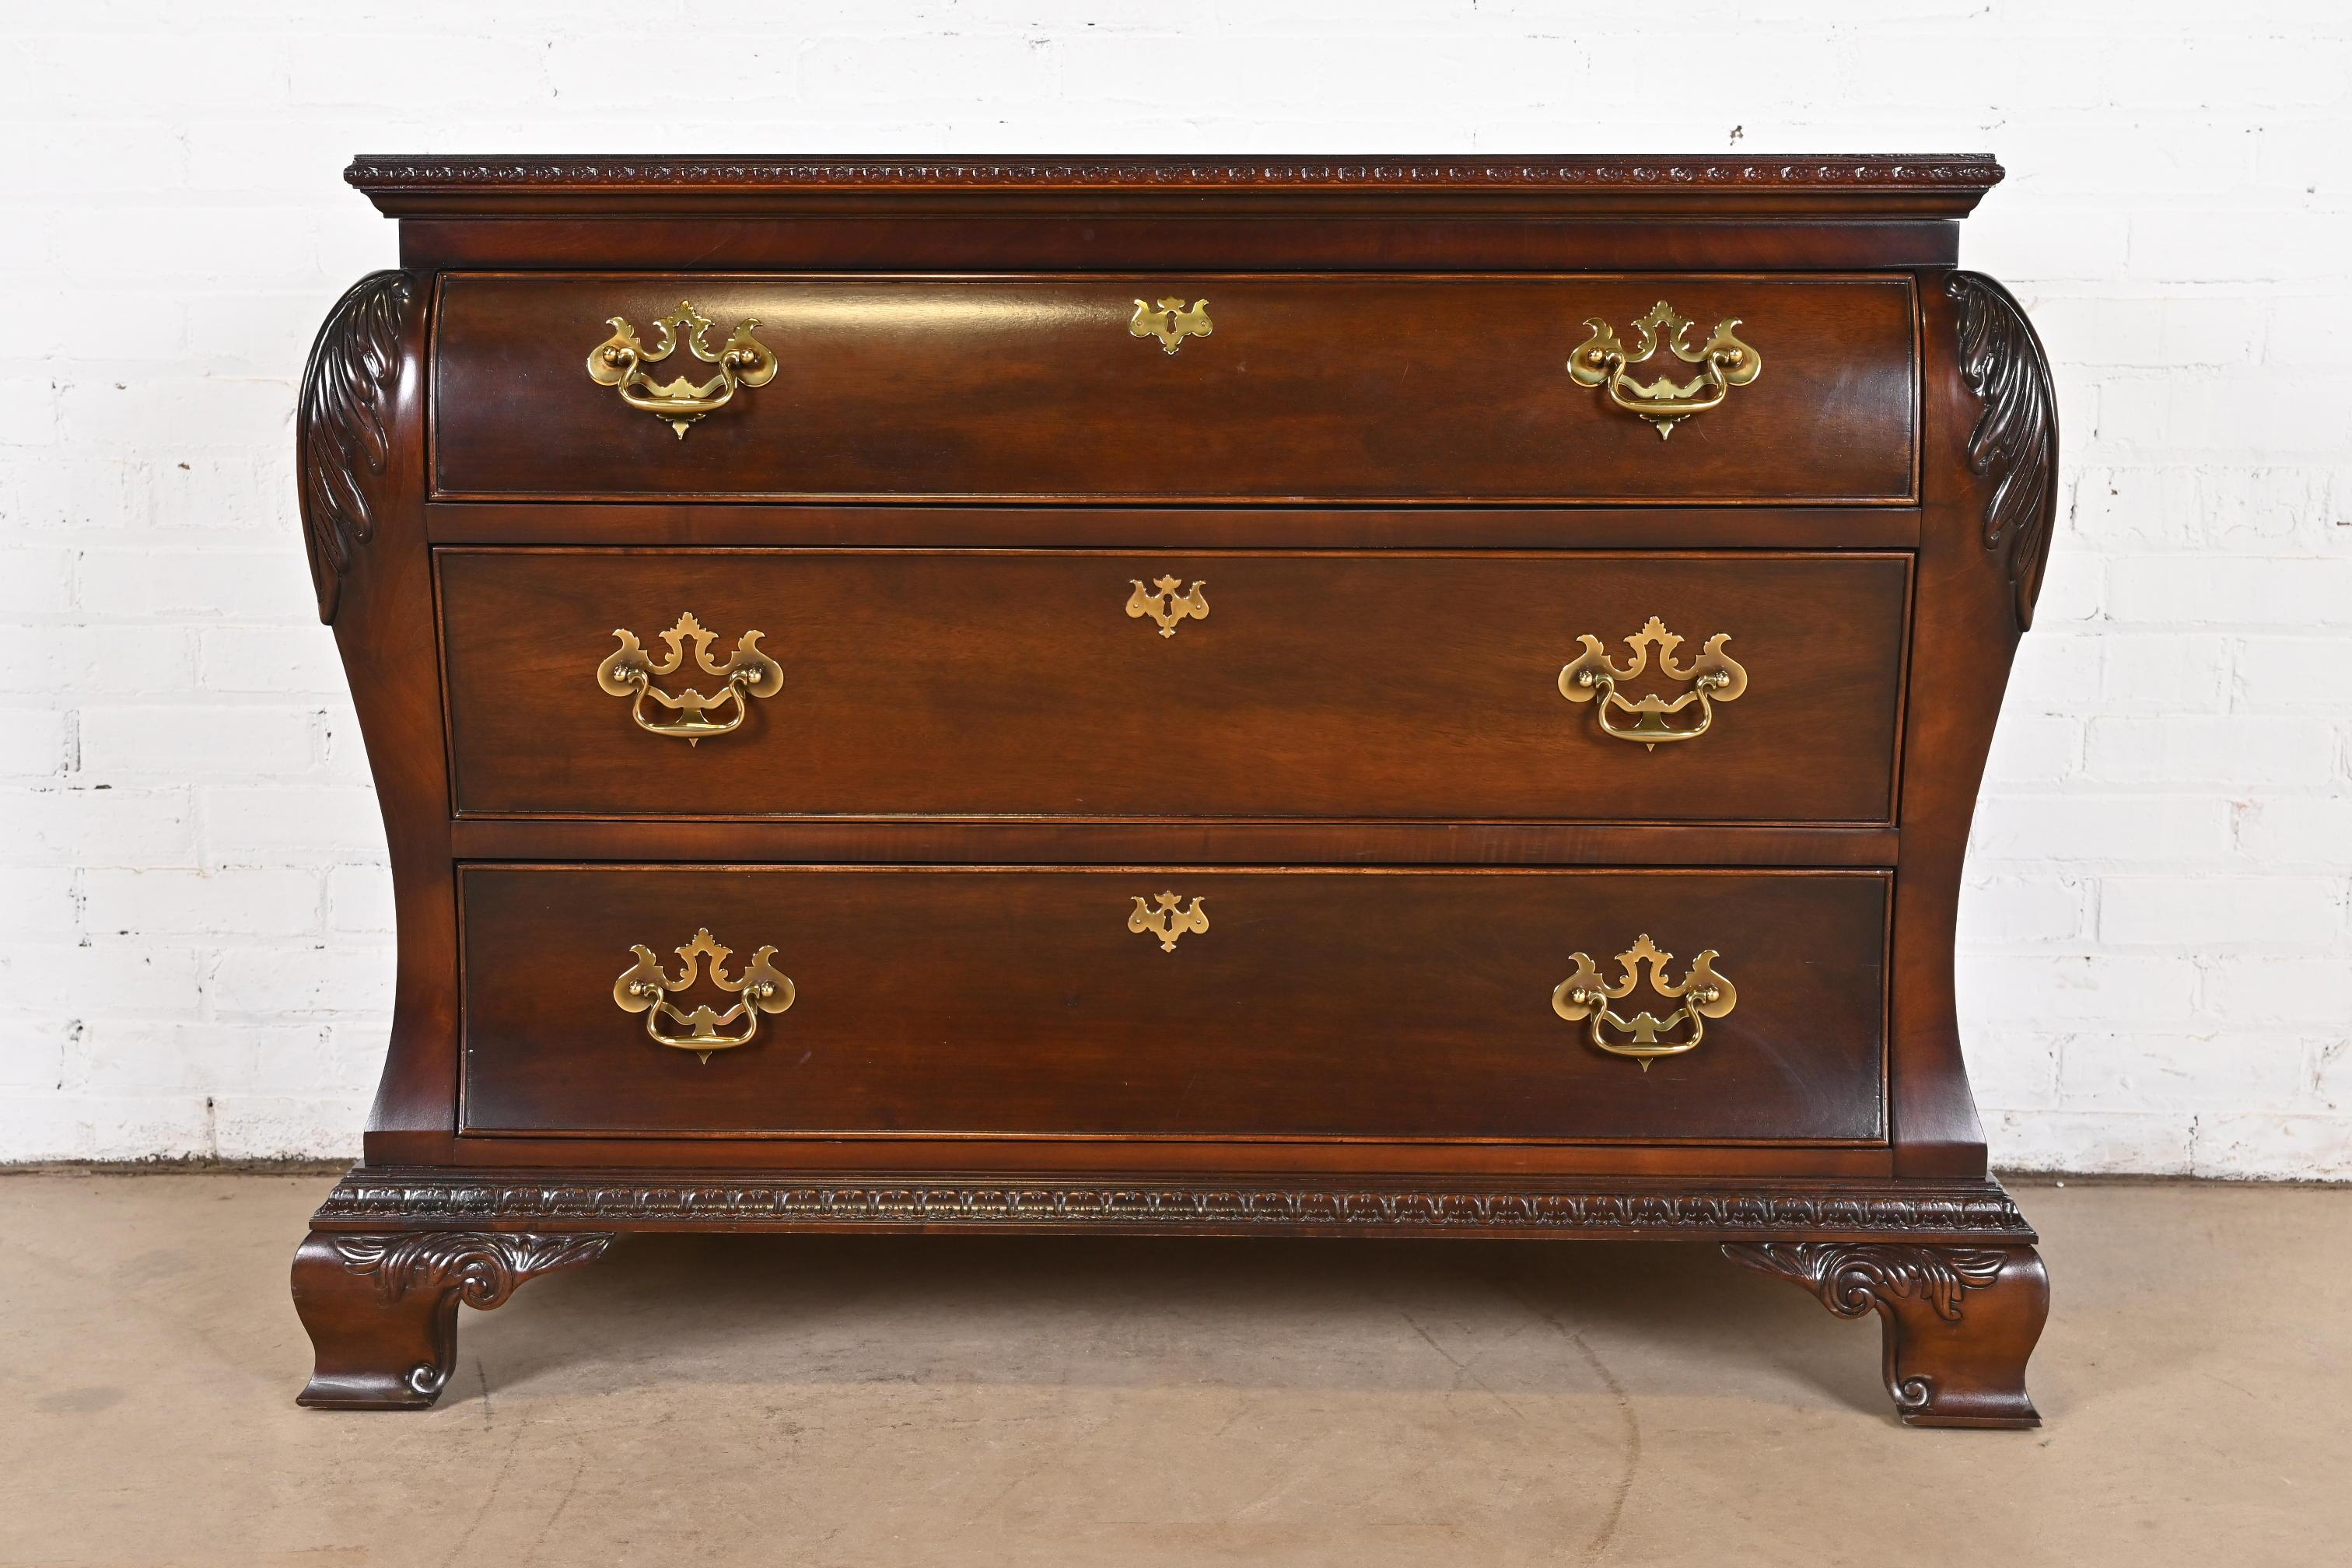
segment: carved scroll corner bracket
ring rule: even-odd
[[[2003,286],[1982,274],[1958,270],[1948,280],[1945,292],[1957,307],[1958,369],[1980,410],[1968,438],[1966,459],[1970,471],[1990,485],[1982,517],[1982,544],[2000,562],[2010,584],[2017,628],[2029,629],[2046,566],[2058,506],[2058,436],[2054,384],[2046,353],[2023,310]]]
[[[706,1066],[712,1052],[748,1045],[756,1037],[761,1015],[781,1016],[793,1005],[797,994],[793,981],[774,967],[775,946],[759,947],[740,975],[730,975],[725,966],[733,951],[717,942],[705,927],[675,951],[684,965],[677,975],[667,974],[650,948],[634,944],[630,950],[635,962],[615,979],[613,994],[615,1004],[625,1013],[644,1016],[646,1034],[659,1046],[695,1052]],[[669,999],[691,990],[700,978],[700,964],[707,958],[712,984],[739,999],[722,1012],[703,1003],[688,1011]],[[665,1020],[685,1030],[683,1035],[664,1030]]]
[[[501,1306],[520,1287],[539,1276],[593,1261],[608,1249],[616,1233],[567,1229],[553,1232],[425,1229],[373,1232],[313,1229],[298,1251],[292,1271],[294,1305],[317,1352],[314,1372],[296,1403],[308,1407],[349,1410],[425,1408],[438,1400],[454,1363],[458,1305],[487,1310]]]
[[[1685,339],[1693,324],[1663,299],[1633,324],[1639,338],[1630,353],[1611,324],[1602,318],[1588,318],[1583,324],[1591,335],[1572,353],[1566,366],[1571,379],[1580,385],[1604,387],[1612,405],[1650,423],[1664,441],[1680,422],[1724,405],[1731,388],[1753,384],[1762,369],[1761,354],[1733,333],[1742,323],[1738,317],[1721,320],[1706,341],[1694,349]],[[1632,376],[1632,367],[1651,361],[1662,347],[1684,363],[1699,366],[1699,374],[1684,383],[1663,374],[1645,385]]]
[[[1587,1023],[1588,1042],[1603,1052],[1636,1060],[1645,1074],[1657,1058],[1685,1054],[1703,1043],[1706,1020],[1724,1018],[1734,1010],[1738,997],[1731,981],[1712,967],[1719,953],[1710,949],[1696,955],[1679,982],[1670,980],[1664,971],[1674,955],[1661,949],[1644,932],[1632,947],[1615,957],[1621,972],[1616,984],[1606,983],[1594,961],[1582,951],[1570,954],[1571,973],[1552,991],[1552,1008],[1564,1021]],[[1646,967],[1649,987],[1659,996],[1681,1005],[1662,1018],[1643,1009],[1629,1019],[1615,1013],[1611,1004],[1633,994]],[[1674,1031],[1686,1024],[1688,1032],[1677,1037]]]
[[[778,358],[753,334],[761,321],[755,317],[740,321],[719,351],[709,349],[705,334],[714,323],[683,299],[673,312],[653,322],[658,335],[656,347],[648,352],[627,319],[618,315],[606,319],[613,334],[590,352],[585,366],[593,383],[615,388],[626,405],[653,415],[670,426],[681,442],[691,426],[731,402],[740,389],[768,385],[778,372]],[[682,341],[694,359],[717,367],[717,374],[697,383],[681,374],[664,384],[652,379],[645,367],[667,361]]]
[[[1557,682],[1562,696],[1573,703],[1594,702],[1600,729],[1611,738],[1641,744],[1653,752],[1659,744],[1693,741],[1709,732],[1715,721],[1717,703],[1735,701],[1748,690],[1748,672],[1725,651],[1730,635],[1718,632],[1707,639],[1698,655],[1685,665],[1675,657],[1684,639],[1653,616],[1640,632],[1624,638],[1633,656],[1625,665],[1612,662],[1599,637],[1587,633],[1578,638],[1583,653],[1561,668]],[[1661,673],[1672,680],[1690,683],[1689,690],[1672,700],[1654,693],[1629,700],[1619,690],[1619,683],[1634,679],[1646,671],[1654,650]],[[1667,721],[1696,704],[1700,713],[1697,722],[1684,728],[1671,727]],[[1612,713],[1623,714],[1631,722],[1616,722]]]
[[[403,372],[403,337],[419,293],[415,274],[394,269],[373,272],[350,288],[329,313],[310,350],[299,395],[297,429],[300,510],[320,621],[331,625],[339,610],[342,583],[355,562],[358,547],[372,541],[377,526],[378,489],[392,458],[391,416]]]
[[[1806,1289],[1837,1317],[1855,1320],[1875,1312],[1883,1323],[1882,1377],[1901,1421],[1909,1426],[2011,1429],[2037,1427],[2042,1419],[2024,1385],[2026,1367],[2048,1318],[2049,1292],[2046,1272],[2028,1236],[2010,1244],[1959,1246],[1889,1241],[1726,1242],[1721,1249],[1731,1261]]]

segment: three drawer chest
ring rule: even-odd
[[[1702,1240],[1883,1328],[1887,1392],[1914,1425],[2031,1426],[2023,1373],[2048,1302],[2033,1233],[1990,1174],[1955,1025],[1954,918],[1976,788],[2053,528],[2057,433],[2047,363],[2014,300],[1957,264],[1959,221],[2001,174],[1990,158],[887,161],[362,157],[347,178],[400,224],[400,265],[354,285],[318,335],[297,420],[304,521],[319,603],[346,666],[385,821],[399,929],[395,1016],[362,1163],[328,1196],[293,1264],[293,1297],[317,1352],[303,1404],[357,1409],[431,1405],[453,1365],[457,1318],[637,1231],[961,1231]]]

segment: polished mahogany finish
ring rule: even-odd
[[[1819,280],[1721,276],[1297,278],[1180,273],[1071,277],[843,279],[717,275],[488,276],[458,272],[441,283],[434,371],[436,496],[450,499],[761,498],[824,500],[1048,497],[1115,500],[1309,499],[1559,501],[1732,500],[1908,501],[1914,497],[1915,307],[1908,274]],[[1692,420],[1673,437],[1696,449],[1668,461],[1626,438],[1629,417],[1595,417],[1601,395],[1561,374],[1595,318],[1624,335],[1662,299],[1695,323],[1694,346],[1721,320],[1775,342],[1756,382],[1733,393],[1738,416]],[[780,362],[776,377],[681,439],[655,418],[617,418],[614,395],[570,370],[625,317],[642,331],[685,299],[711,321],[710,346],[746,319]],[[1168,351],[1129,330],[1139,305],[1165,297],[1202,303],[1214,330]],[[1641,378],[1691,369],[1664,355]]]
[[[1415,553],[474,551],[437,552],[457,810],[482,816],[1041,816],[1129,818],[1368,817],[1625,821],[1884,823],[1891,819],[1909,555]],[[1647,748],[1605,735],[1591,706],[1562,698],[1559,674],[1593,634],[1618,661],[1654,615],[1685,639],[1685,658],[1718,633],[1751,679],[1699,741]],[[643,730],[593,679],[623,626],[647,642],[690,610],[722,657],[746,629],[783,669],[781,691],[750,702],[740,728],[694,746]],[[1171,574],[1212,612],[1169,626],[1125,612],[1135,591]],[[1676,699],[1689,689],[1654,666],[1628,686]],[[669,685],[715,684],[689,663]]]
[[[467,1131],[564,1131],[711,1135],[974,1133],[1098,1138],[1137,1136],[1876,1142],[1881,1137],[1886,875],[1878,872],[1276,871],[1149,867],[1097,869],[583,868],[469,867],[459,879],[466,964],[464,1123]],[[1645,933],[1684,963],[1707,948],[1739,990],[1736,1010],[1686,1054],[1640,1064],[1599,1051],[1549,1001],[1580,948],[1603,965]],[[676,971],[670,951],[705,926],[741,955],[772,943],[796,999],[746,1045],[700,1059],[620,1025],[611,984],[639,942]],[[1132,901],[1167,889],[1204,910],[1209,928],[1162,942],[1129,928]],[[1644,991],[1622,1010],[1668,1008]],[[707,985],[683,1001],[727,1002]]]
[[[297,422],[304,521],[320,610],[340,643],[383,809],[401,930],[394,1023],[362,1162],[319,1210],[292,1280],[319,1361],[304,1403],[359,1409],[430,1405],[452,1369],[457,1317],[642,1228],[1652,1237],[1706,1240],[1885,1328],[1888,1394],[1914,1425],[2031,1426],[2022,1374],[2048,1305],[2032,1232],[1990,1177],[1958,1045],[1951,944],[1969,818],[2016,639],[2030,619],[2055,508],[2055,403],[2032,329],[1997,283],[1955,269],[1958,222],[2000,173],[1989,159],[888,160],[362,158],[349,177],[401,222],[401,267],[355,285],[319,334]],[[672,421],[588,374],[616,315],[646,334],[685,298],[713,321],[712,349],[751,316],[776,374]],[[676,673],[741,722],[656,734],[598,672],[625,630],[652,654],[690,612],[722,663],[751,629],[779,673],[733,710],[690,657]],[[1652,617],[1687,661],[1720,633],[1745,682],[1627,674],[1611,734],[1559,683],[1590,635],[1622,666]],[[1660,300],[1695,325],[1608,390],[1569,371],[1599,321],[1628,342]],[[1570,978],[1580,952],[1607,978],[1643,937],[1671,953],[1596,1034]],[[1755,366],[1698,347],[1735,317],[1737,337]],[[655,380],[716,374],[682,349]]]

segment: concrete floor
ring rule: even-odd
[[[287,1267],[323,1176],[0,1176],[0,1563],[272,1566],[367,1563],[919,1565],[1627,1563],[1836,1564],[2325,1564],[2352,1553],[2352,1325],[2347,1311],[2352,1192],[2178,1185],[2020,1188],[2043,1238],[2056,1303],[2032,1378],[2047,1425],[2038,1433],[1913,1432],[1897,1427],[1877,1380],[1877,1331],[1694,1246],[950,1238],[633,1238],[599,1264],[536,1281],[496,1313],[462,1315],[459,1372],[430,1414],[350,1415],[296,1409],[310,1349],[287,1300]]]

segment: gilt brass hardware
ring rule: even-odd
[[[1150,592],[1141,580],[1130,580],[1132,590],[1125,613],[1132,619],[1148,616],[1158,624],[1161,637],[1173,637],[1179,624],[1187,618],[1205,619],[1210,612],[1202,580],[1193,582],[1188,591],[1178,593],[1181,579],[1171,574],[1154,579]]]
[[[1135,313],[1128,328],[1133,337],[1158,339],[1165,353],[1175,354],[1187,336],[1206,338],[1214,331],[1204,299],[1197,300],[1188,310],[1181,296],[1160,299],[1154,307],[1139,298],[1134,300]]]
[[[1206,932],[1210,921],[1202,908],[1203,898],[1193,898],[1189,908],[1179,910],[1180,897],[1171,891],[1156,895],[1156,908],[1150,907],[1143,897],[1132,898],[1133,908],[1127,923],[1129,931],[1156,935],[1165,952],[1173,952],[1181,937],[1187,932]]]
[[[616,627],[614,634],[621,645],[601,663],[595,675],[599,688],[612,697],[634,697],[630,714],[638,726],[653,734],[686,738],[694,746],[704,737],[727,733],[741,726],[747,712],[747,696],[765,699],[780,691],[783,682],[782,668],[758,647],[762,632],[749,629],[738,638],[732,654],[723,665],[711,659],[710,647],[715,636],[687,612],[673,627],[656,636],[669,647],[667,658],[655,663],[632,632]],[[708,675],[721,678],[725,685],[709,696],[691,687],[674,695],[654,685],[655,678],[673,675],[682,667],[687,641],[693,642],[696,664]],[[645,707],[648,699],[680,717],[670,721],[649,717]],[[709,712],[732,702],[732,714],[723,722],[710,720]]]
[[[1664,968],[1674,955],[1656,947],[1644,933],[1632,948],[1617,955],[1622,973],[1616,985],[1605,984],[1594,962],[1582,951],[1570,954],[1572,972],[1551,994],[1555,1013],[1569,1022],[1589,1021],[1587,1035],[1591,1044],[1604,1052],[1637,1059],[1645,1073],[1654,1058],[1685,1053],[1702,1043],[1706,1019],[1726,1017],[1736,1006],[1737,994],[1731,983],[1712,967],[1718,952],[1706,949],[1695,959],[1679,983],[1667,980]],[[1643,966],[1647,967],[1649,986],[1660,996],[1682,1005],[1662,1019],[1644,1010],[1627,1020],[1608,1005],[1635,990]],[[1685,1021],[1690,1026],[1687,1037],[1676,1040],[1663,1037]]]
[[[1584,652],[1560,670],[1558,688],[1567,700],[1579,703],[1598,700],[1597,715],[1601,730],[1615,739],[1640,742],[1653,752],[1656,744],[1689,741],[1706,733],[1715,719],[1715,703],[1735,701],[1748,688],[1745,668],[1722,650],[1729,635],[1719,633],[1709,638],[1697,657],[1685,666],[1675,660],[1675,650],[1685,639],[1670,632],[1654,616],[1640,633],[1624,639],[1633,651],[1633,662],[1622,668],[1610,660],[1600,639],[1589,634],[1579,637]],[[1618,690],[1618,682],[1633,679],[1646,669],[1651,647],[1656,648],[1660,671],[1670,679],[1691,682],[1692,689],[1671,700],[1653,693],[1630,701]],[[1665,720],[1696,702],[1702,718],[1688,729],[1669,729]],[[1612,710],[1633,717],[1630,727],[1612,721]]]
[[[646,1034],[661,1046],[697,1052],[706,1064],[712,1051],[747,1045],[756,1037],[761,1014],[780,1015],[790,1009],[797,996],[794,983],[773,967],[774,946],[759,947],[740,977],[730,977],[724,968],[732,950],[716,942],[707,929],[698,929],[689,942],[675,950],[684,964],[676,979],[666,973],[650,948],[632,944],[635,963],[616,979],[614,1000],[625,1013],[645,1015]],[[670,994],[688,991],[696,984],[704,958],[709,959],[709,979],[718,988],[740,998],[722,1013],[702,1004],[687,1012],[669,1001]],[[686,1035],[667,1034],[661,1026],[666,1017],[688,1031]],[[740,1022],[740,1032],[725,1036],[718,1031]]]
[[[1663,300],[1633,325],[1639,330],[1638,352],[1629,354],[1612,327],[1601,318],[1588,319],[1584,323],[1593,334],[1573,353],[1566,366],[1572,378],[1582,386],[1605,386],[1613,404],[1654,424],[1664,440],[1680,420],[1716,408],[1727,399],[1729,387],[1751,384],[1761,371],[1760,354],[1732,334],[1739,318],[1719,321],[1707,342],[1694,351],[1684,341],[1691,324]],[[1662,344],[1682,362],[1701,366],[1700,374],[1684,384],[1665,374],[1645,386],[1629,375],[1630,366],[1650,361]]]
[[[627,319],[617,316],[607,320],[614,333],[589,353],[587,372],[596,384],[616,387],[625,403],[669,423],[681,442],[689,426],[730,402],[739,387],[761,388],[773,379],[779,366],[774,353],[752,335],[758,318],[741,320],[718,352],[710,351],[704,334],[713,322],[682,300],[675,312],[654,322],[659,333],[656,350],[647,353]],[[682,338],[694,359],[718,367],[718,374],[698,384],[681,375],[664,384],[649,378],[644,367],[667,359],[678,344],[680,328],[691,328]]]

